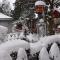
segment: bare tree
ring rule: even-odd
[[[10,2],[6,0],[3,0],[2,5],[2,9],[4,14],[9,15],[11,15],[11,9]]]

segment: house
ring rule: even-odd
[[[8,32],[9,34],[12,30],[12,22],[13,18],[3,14],[4,13],[0,13],[0,25],[7,27],[8,27]]]

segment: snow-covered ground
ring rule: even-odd
[[[30,47],[29,43],[23,40],[13,40],[5,42],[0,45],[0,60],[12,60],[12,59],[10,55],[11,53],[16,51],[17,53],[21,47],[22,49],[22,50],[25,50],[23,52],[21,51],[21,53],[25,52],[26,49],[27,51]],[[25,55],[24,54],[26,53],[23,54],[21,55],[23,58]],[[22,55],[24,55],[24,56],[22,56]],[[19,60],[18,58],[17,60]],[[25,60],[26,60],[26,59],[25,58]]]
[[[22,32],[21,35],[19,35],[20,36],[20,39],[17,39],[18,36],[17,36],[17,34],[14,33],[12,33],[13,37],[11,37],[11,34],[8,34],[8,36],[9,37],[6,42],[2,43],[2,44],[0,44],[0,58],[1,58],[1,60],[2,60],[3,57],[9,56],[8,54],[12,53],[12,51],[18,51],[20,48],[23,48],[23,50],[27,50],[30,49],[30,53],[33,56],[33,54],[35,54],[39,52],[41,52],[39,53],[39,60],[44,60],[45,59],[46,60],[47,59],[47,60],[54,59],[54,60],[59,60],[60,59],[60,50],[59,50],[59,46],[57,45],[58,42],[60,44],[60,34],[57,35],[45,36],[45,37],[42,37],[36,42],[33,43],[32,42],[29,43],[23,40],[21,40],[21,38],[23,38],[24,36]],[[29,37],[28,37],[31,42],[34,37],[33,38],[31,34],[29,35]],[[49,52],[47,51],[47,49],[49,47],[49,45],[51,45],[51,48],[50,48]],[[9,57],[9,59],[11,60],[11,57]],[[6,56],[5,56],[5,53],[7,53]],[[5,58],[8,59],[8,58]],[[36,37],[38,39],[38,38]],[[11,39],[10,39],[11,38]],[[31,38],[31,39],[30,38]],[[51,45],[52,44],[52,45]],[[24,55],[24,54],[23,55]],[[43,56],[43,57],[42,56]],[[4,59],[3,59],[4,60]],[[18,60],[19,60],[19,59]]]

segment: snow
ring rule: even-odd
[[[20,31],[22,32],[18,32],[12,33],[7,34],[6,38],[7,42],[9,40],[17,40],[15,39],[19,40],[17,39],[23,39],[25,37],[24,32]]]
[[[4,43],[3,42],[0,46],[0,53],[3,51],[8,51],[6,52],[11,53],[13,51],[18,51],[19,48],[25,48],[23,49],[28,50],[30,47],[29,43],[23,40],[11,40],[13,41],[8,41]]]
[[[51,48],[49,52],[50,53],[50,57],[55,59],[56,60],[58,59],[56,58],[58,58],[60,53],[59,50],[59,49],[56,43],[54,43]]]
[[[60,12],[60,7],[56,8],[55,6],[54,9],[55,10],[59,12]]]
[[[44,5],[45,6],[46,5],[45,2],[41,1],[36,1],[35,4],[35,6],[40,5]]]
[[[0,41],[4,40],[7,34],[8,30],[8,28],[4,26],[1,26],[0,24]],[[3,37],[4,37],[4,38],[3,39]]]
[[[28,60],[27,57],[26,51],[22,48],[19,48],[17,58],[17,60]]]
[[[9,53],[6,52],[8,51],[3,51],[1,52],[0,53],[0,60],[12,60],[12,58],[11,58]]]
[[[19,36],[20,40],[21,39],[25,37],[24,32],[21,32]]]
[[[43,38],[40,39],[40,43],[41,41],[47,48],[49,44],[56,42],[60,43],[60,33],[59,35],[55,35],[47,36]]]
[[[48,45],[52,44],[50,43],[55,43],[56,42],[60,43],[60,33],[59,35],[55,35],[47,36],[40,38],[40,40],[38,42],[34,43],[30,43],[31,54],[34,54],[40,51],[42,51],[40,50],[44,47],[48,48]]]
[[[27,37],[26,37],[30,42],[34,42],[38,41],[38,35],[36,34],[29,33],[31,34],[27,35]]]
[[[39,56],[39,60],[50,60],[49,57],[49,55],[46,48],[44,47],[43,47],[40,52]]]
[[[33,13],[35,14],[35,18],[38,18],[38,14],[37,13]]]
[[[60,13],[60,7],[59,5],[58,10]]]
[[[53,43],[52,47],[51,48],[50,51],[51,51],[50,56],[53,56],[54,55],[54,56],[59,56],[56,58],[56,60],[59,60],[60,59],[60,52],[59,52],[59,49],[57,45],[56,42],[58,42],[60,44],[60,35],[51,35],[51,36],[45,36],[45,37],[42,37],[39,39],[39,41],[33,43],[30,42],[29,44],[28,42],[25,41],[20,39],[17,39],[18,36],[17,35],[15,35],[16,33],[13,34],[12,40],[9,40],[7,39],[8,41],[4,43],[3,43],[0,45],[0,54],[2,54],[3,57],[3,54],[5,54],[5,50],[9,55],[12,51],[18,51],[19,50],[19,48],[23,48],[24,50],[27,50],[30,49],[30,51],[31,53],[30,53],[32,55],[38,52],[41,51],[40,54],[42,54],[40,55],[40,58],[42,60],[42,58],[41,55],[43,55],[45,57],[44,53],[47,55],[48,55],[48,53],[46,49],[48,48],[49,45],[50,45],[51,43]],[[32,38],[34,38],[34,37],[32,37],[33,35],[30,34],[29,39],[30,39],[30,41],[32,41]],[[46,56],[46,59],[48,59],[49,60],[49,58]],[[14,38],[14,35],[16,38]],[[36,40],[33,40],[36,41]],[[44,52],[42,53],[42,52]],[[23,35],[23,34],[22,35]],[[38,39],[38,38],[37,38]],[[54,51],[54,52],[53,51]],[[53,52],[53,53],[52,52]],[[23,53],[22,53],[23,54]]]
[[[1,13],[0,14],[0,18],[13,18],[11,17],[10,17]]]
[[[30,47],[31,55],[32,55],[40,51],[42,48],[43,47],[41,43],[39,42],[35,42],[37,43],[30,43]]]
[[[7,34],[6,38],[7,42],[9,40],[13,40],[18,39],[18,35],[15,33],[9,33],[11,34]]]
[[[42,23],[45,21],[42,19],[40,19],[39,22]]]
[[[16,0],[7,0],[10,2],[11,10],[14,10],[14,7],[13,2],[14,4]],[[0,3],[3,3],[3,0],[0,0]]]

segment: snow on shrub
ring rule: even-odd
[[[25,37],[24,32],[23,30],[22,32],[20,32],[19,38],[21,39]]]
[[[18,39],[18,34],[16,33],[10,33],[8,34],[7,34],[6,38],[7,42],[9,40],[13,40]]]
[[[51,58],[56,60],[59,59],[60,54],[59,49],[56,43],[54,43],[51,47],[50,51],[49,52]]]
[[[29,33],[31,34],[27,35],[27,38],[31,43],[33,39],[33,34]]]
[[[25,49],[21,48],[19,48],[17,58],[17,60],[28,60],[27,57],[27,55]]]
[[[27,35],[27,39],[31,42],[37,42],[38,40],[38,35],[36,34],[29,33],[31,34]]]
[[[45,47],[43,47],[40,52],[39,56],[39,60],[50,60],[49,57],[49,55]]]

